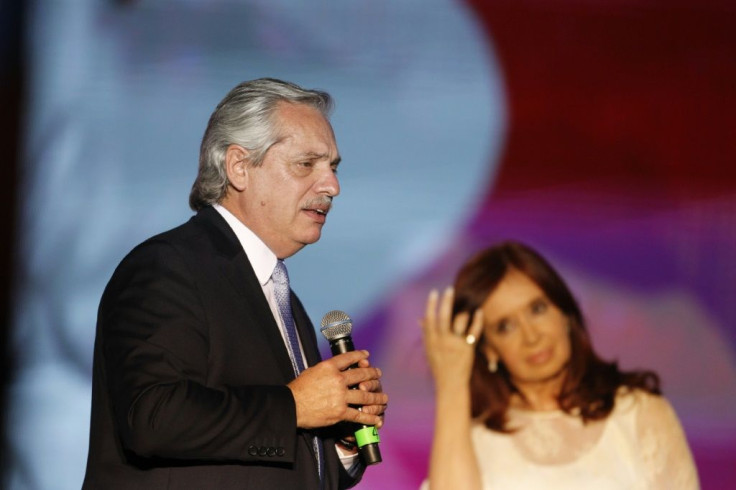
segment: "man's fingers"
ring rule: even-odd
[[[388,396],[384,393],[365,392],[358,390],[350,390],[345,397],[348,404],[353,405],[365,406],[370,405],[386,405],[388,402]]]
[[[387,409],[387,404],[381,404],[379,405],[365,405],[361,406],[361,411],[365,412],[369,414],[376,415],[380,416],[384,414]]]
[[[380,416],[374,415],[364,412],[358,410],[353,408],[349,408],[345,415],[345,421],[353,422],[365,425],[371,425],[379,427],[382,426],[383,422]]]
[[[369,380],[362,382],[358,385],[359,390],[374,392],[382,392],[382,386],[379,380]]]
[[[355,364],[359,364],[360,361],[368,358],[369,354],[367,350],[356,350],[334,356],[330,360],[324,362],[329,362],[333,364],[338,370],[342,371]]]
[[[347,386],[351,387],[355,385],[372,380],[378,380],[382,374],[380,368],[370,367],[368,368],[361,368],[351,369],[343,372],[343,378],[346,385]]]

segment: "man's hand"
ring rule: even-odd
[[[368,351],[360,350],[340,354],[307,369],[287,385],[291,390],[295,400],[296,408],[297,426],[305,429],[328,426],[343,421],[354,422],[359,424],[381,426],[382,418],[378,415],[383,413],[388,400],[387,394],[381,392],[380,378],[381,370],[370,366],[367,360]],[[350,405],[361,406],[362,410],[351,407]],[[355,364],[359,364],[356,368],[346,369]],[[349,389],[356,384],[359,389]]]
[[[387,402],[379,404],[365,405],[361,407],[361,412],[380,416],[381,420],[378,424],[370,424],[375,426],[380,429],[384,422],[384,414],[387,408]],[[382,386],[379,379],[374,379],[362,382],[357,386],[360,390],[378,393],[382,393]],[[370,363],[367,358],[363,360],[359,361],[359,367],[369,367]]]

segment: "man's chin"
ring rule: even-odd
[[[310,232],[306,233],[299,237],[296,241],[300,249],[305,246],[313,244],[317,242],[321,237],[321,230],[310,230]]]
[[[316,243],[321,237],[321,232],[316,232],[318,233],[311,234],[305,237],[303,241],[301,242],[305,245],[308,245]]]

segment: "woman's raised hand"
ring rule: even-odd
[[[466,386],[469,381],[475,352],[475,344],[480,336],[483,328],[482,310],[476,310],[472,316],[472,320],[469,312],[460,312],[453,318],[452,314],[454,295],[454,289],[448,286],[443,293],[441,299],[437,290],[432,290],[428,297],[424,318],[420,322],[423,332],[423,336],[426,354],[438,390],[452,386]]]

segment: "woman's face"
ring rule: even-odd
[[[486,353],[489,359],[494,357],[505,365],[517,386],[557,381],[565,369],[571,355],[568,320],[561,310],[550,301],[540,287],[526,275],[514,269],[510,270],[482,305],[485,326],[484,326]]]

